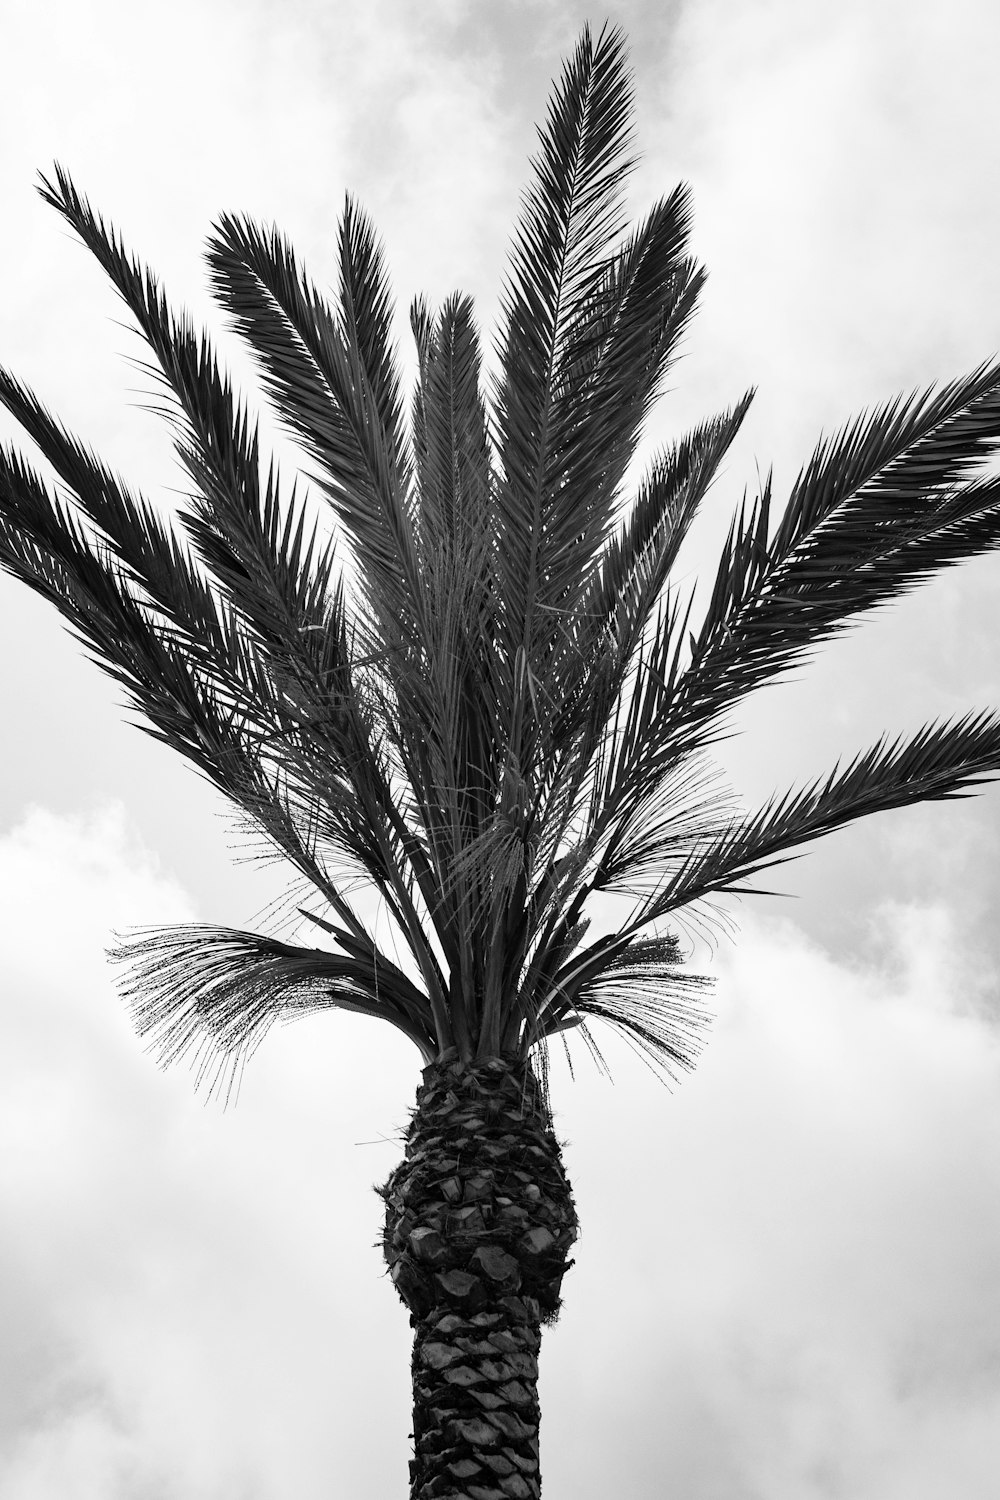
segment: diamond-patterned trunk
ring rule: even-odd
[[[537,1379],[541,1325],[554,1321],[560,1305],[560,1285],[577,1232],[575,1207],[548,1109],[535,1075],[524,1059],[506,1057],[471,1063],[441,1060],[425,1068],[408,1134],[404,1159],[379,1191],[386,1204],[384,1251],[392,1279],[409,1312],[413,1329],[414,1457],[410,1463],[412,1500],[535,1500],[540,1494]]]

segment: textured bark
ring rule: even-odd
[[[505,1057],[470,1064],[444,1059],[425,1068],[403,1160],[379,1192],[386,1204],[384,1252],[394,1284],[409,1312],[413,1331],[414,1457],[410,1464],[412,1500],[536,1500],[540,1493],[537,1379],[541,1326],[555,1320],[560,1304],[560,1285],[578,1229],[575,1208],[549,1113],[536,1078],[525,1060]]]

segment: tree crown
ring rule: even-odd
[[[682,971],[680,940],[661,923],[714,893],[737,890],[799,846],[872,811],[964,793],[1000,768],[1000,716],[978,712],[878,746],[747,816],[720,793],[707,752],[732,706],[871,610],[1000,539],[1000,485],[981,470],[1000,439],[1000,363],[988,364],[943,388],[892,401],[819,442],[772,526],[770,479],[734,518],[701,623],[672,572],[684,537],[745,417],[752,393],[655,455],[630,493],[626,484],[647,418],[696,306],[706,275],[689,253],[691,194],[680,185],[630,230],[622,207],[632,155],[632,90],[621,32],[585,30],[554,88],[517,227],[504,288],[497,377],[486,386],[472,304],[457,293],[434,312],[419,298],[410,311],[419,371],[409,410],[392,338],[392,302],[382,250],[365,213],[348,197],[340,224],[336,294],[319,292],[278,230],[222,215],[206,250],[213,292],[256,358],[267,397],[308,461],[308,474],[351,554],[353,584],[336,571],[334,545],[295,486],[286,492],[212,349],[58,166],[39,188],[104,267],[151,349],[191,491],[174,524],[123,483],[13,376],[0,370],[0,396],[57,474],[58,493],[13,450],[0,451],[0,564],[55,604],[96,661],[122,685],[145,730],[186,757],[308,882],[323,909],[301,911],[336,946],[306,947],[215,926],[152,930],[124,945],[135,1017],[167,1061],[193,1053],[206,1080],[225,1083],[276,1018],[334,1005],[391,1021],[430,1059],[528,1053],[593,1016],[610,1021],[665,1068],[691,1065],[703,1020],[700,979]],[[407,957],[394,962],[350,896],[357,880],[376,890]],[[626,893],[634,907],[616,932],[588,935],[595,897]]]

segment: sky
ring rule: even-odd
[[[555,1057],[552,1099],[583,1226],[559,1324],[543,1337],[542,1466],[547,1500],[684,1496],[686,1500],[993,1500],[1000,1428],[1000,790],[973,799],[886,815],[827,841],[771,879],[781,893],[731,907],[737,936],[695,956],[715,979],[713,1031],[697,1070],[669,1092],[612,1036],[600,1033],[613,1084],[576,1047],[573,1074]],[[220,803],[184,764],[123,723],[114,687],[84,658],[49,607],[0,577],[0,1278],[0,1492],[9,1500],[380,1500],[405,1493],[409,1422],[409,1329],[377,1252],[379,1182],[396,1162],[420,1063],[404,1037],[354,1016],[322,1016],[273,1033],[254,1060],[235,1109],[203,1104],[185,1071],[159,1072],[131,1031],[104,950],[130,924],[195,920],[251,927],[283,888],[281,872],[245,861]],[[176,2],[170,7],[5,1],[5,85],[0,100],[0,360],[127,478],[169,507],[180,478],[133,361],[141,351],[101,273],[32,189],[57,158],[183,305],[211,327],[233,373],[253,391],[248,365],[208,298],[201,248],[217,214],[244,211],[284,228],[318,281],[328,277],[344,191],[358,195],[382,232],[401,309],[417,294],[473,293],[484,329],[493,326],[507,245],[550,80],[591,12],[580,3]],[[772,464],[780,497],[819,437],[885,397],[959,376],[1000,351],[995,80],[1000,14],[989,0],[816,4],[795,0],[617,5],[632,46],[641,162],[629,194],[634,217],[683,178],[694,190],[694,248],[711,272],[700,311],[649,431],[649,450],[757,385],[755,404],[681,563],[692,577],[708,566],[744,489]],[[1000,560],[961,566],[824,652],[799,681],[762,692],[741,711],[723,763],[748,806],[811,778],[888,731],[1000,702]]]

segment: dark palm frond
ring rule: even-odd
[[[368,600],[379,623],[373,632],[357,616],[352,624],[391,681],[400,663],[394,656],[400,625],[412,647],[414,611],[422,611],[410,519],[402,500],[409,482],[397,427],[401,416],[393,359],[388,348],[387,295],[380,256],[367,222],[349,204],[340,236],[345,336],[308,282],[299,275],[291,251],[275,232],[268,243],[248,221],[222,220],[209,254],[216,290],[263,365],[270,392],[336,480],[336,497],[362,569],[376,588]],[[438,914],[425,851],[401,818],[370,729],[352,707],[354,676],[345,657],[336,663],[337,687],[343,696],[349,745],[342,751],[356,795],[372,826],[370,862],[381,890],[394,887],[396,905],[406,909],[407,940],[429,976],[434,966],[422,939],[408,890],[401,887],[395,860],[411,864],[429,913]],[[314,672],[309,694],[311,712],[331,699],[330,683]],[[300,629],[317,632],[317,650],[337,639],[334,632],[310,621]],[[337,478],[334,461],[338,452],[348,466]]]
[[[262,372],[264,386],[282,420],[321,466],[318,481],[342,520],[383,629],[412,627],[420,608],[419,574],[408,506],[409,460],[401,430],[402,408],[398,377],[388,341],[387,291],[382,260],[367,222],[349,202],[340,234],[343,320],[339,320],[298,265],[293,250],[277,230],[266,231],[245,218],[221,217],[209,244],[208,258],[214,292],[247,342]]]
[[[953,721],[927,725],[909,740],[882,738],[876,745],[802,790],[776,797],[751,816],[735,820],[720,838],[707,840],[642,903],[624,931],[631,932],[713,892],[747,890],[745,883],[762,870],[796,856],[788,852],[871,814],[930,800],[945,800],[969,795],[981,785],[1000,776],[1000,713],[976,712]]]
[[[234,666],[234,632],[221,603],[193,567],[176,534],[163,524],[146,499],[134,496],[108,468],[52,417],[28,388],[0,368],[0,400],[30,436],[61,479],[73,492],[77,504],[113,547],[116,556],[153,605],[183,634],[190,649],[209,648],[230,671]]]
[[[480,352],[469,300],[456,296],[449,299],[436,320],[421,302],[410,315],[421,366],[414,407],[419,549],[428,635],[425,651],[416,671],[399,670],[394,681],[402,757],[415,784],[421,785],[425,827],[432,825],[443,858],[437,863],[446,885],[448,867],[467,837],[475,838],[492,812],[497,790],[497,749],[505,730],[496,689],[503,676],[496,652],[497,593],[493,581],[495,543],[490,519],[491,463],[480,383]]]
[[[245,1064],[273,1024],[330,1008],[345,1009],[391,1022],[414,1042],[428,1060],[433,1056],[435,1040],[428,1001],[400,970],[375,949],[357,957],[289,945],[257,934],[208,925],[192,924],[183,926],[138,930],[109,952],[112,959],[131,968],[120,987],[140,1036],[147,1037],[163,1065],[187,1058],[196,1068],[196,1084],[228,1098]]]
[[[690,281],[695,266],[684,254],[692,227],[691,189],[682,183],[665,199],[660,199],[611,257],[595,264],[593,283],[577,309],[572,328],[561,350],[553,399],[563,407],[563,416],[572,420],[587,399],[599,395],[602,405],[609,404],[612,391],[621,397],[649,391],[650,370],[661,372],[660,361],[668,357],[677,335],[675,331],[665,351],[661,345],[684,286]]]
[[[607,1021],[669,1077],[694,1066],[710,1022],[704,999],[712,981],[703,976],[679,972],[684,957],[676,933],[636,938],[622,942],[613,937],[600,940],[558,970],[531,1029],[549,1036],[588,1015]]]
[[[15,454],[0,453],[0,565],[55,605],[98,666],[124,689],[140,716],[138,727],[182,755],[265,831],[272,843],[335,904],[340,899],[318,857],[314,841],[292,809],[302,797],[289,796],[287,769],[279,777],[267,773],[266,756],[289,748],[289,739],[268,715],[269,689],[265,676],[220,681],[217,662],[204,669],[189,642],[165,631],[131,591],[128,578],[111,554],[90,542],[70,508],[49,494],[44,482]],[[325,786],[323,802],[325,818],[364,870],[371,864],[362,815],[355,796],[318,775],[313,767],[313,785]]]
[[[745,418],[754,394],[750,391],[729,411],[703,424],[655,458],[637,488],[635,498],[617,536],[606,547],[592,585],[581,602],[580,614],[595,621],[598,629],[626,643],[621,655],[628,660],[666,583],[691,524]]]
[[[1000,486],[962,483],[1000,444],[1000,365],[986,365],[941,390],[889,403],[871,416],[859,418],[832,442],[821,443],[795,485],[783,517],[770,544],[767,492],[746,520],[741,516],[722,555],[712,598],[671,712],[675,729],[713,721],[737,698],[778,674],[858,615],[898,597],[942,567],[996,546],[1000,531]]]
[[[429,983],[441,984],[432,952],[413,904],[405,864],[415,858],[417,879],[427,885],[420,849],[403,825],[369,727],[353,702],[350,663],[339,654],[344,633],[330,626],[327,586],[332,565],[332,548],[325,547],[312,568],[316,532],[305,542],[304,517],[292,498],[281,503],[272,466],[262,494],[257,436],[220,373],[206,337],[197,338],[187,319],[175,320],[155,279],[128,256],[120,240],[91,209],[59,167],[56,188],[43,179],[43,194],[64,216],[107,271],[157,357],[164,378],[181,408],[182,432],[177,450],[199,488],[183,518],[205,562],[263,641],[292,686],[324,727],[323,750],[337,759],[357,797],[352,827],[363,836],[363,862],[382,893],[392,892],[396,911],[404,914],[404,931]],[[382,463],[390,449],[387,441],[379,450]],[[375,431],[368,438],[378,447]]]
[[[154,276],[127,253],[123,242],[79,194],[65,170],[55,166],[56,185],[42,177],[41,196],[56,207],[108,274],[159,362],[159,374],[178,404],[167,412],[179,426],[177,451],[199,489],[182,518],[206,563],[232,601],[271,649],[284,651],[308,678],[322,672],[326,617],[325,598],[332,567],[332,550],[328,545],[316,552],[317,533],[314,525],[307,541],[305,513],[293,496],[280,504],[273,464],[262,493],[258,436],[219,369],[207,337],[197,336],[186,315],[175,319]]]
[[[769,545],[771,486],[768,478],[756,503],[735,519],[717,571],[713,593],[699,634],[689,638],[690,660],[682,665],[683,632],[677,619],[668,622],[668,637],[658,637],[655,674],[639,675],[635,684],[644,701],[644,730],[616,758],[613,782],[606,787],[606,813],[643,802],[684,753],[711,740],[724,713],[742,696],[779,675],[863,613],[897,598],[945,567],[1000,544],[1000,481],[958,482],[1000,443],[1000,366],[988,366],[937,394],[889,405],[867,423],[856,423],[835,450],[853,477],[835,486],[825,466],[813,467],[810,485],[797,485],[793,506],[801,518],[797,526],[784,521]],[[860,447],[868,457],[852,469],[845,455]],[[823,508],[810,499],[811,486],[825,490]],[[879,469],[887,452],[896,455]]]
[[[201,769],[211,773],[212,726],[237,724],[246,712],[242,703],[221,700],[216,683],[201,674],[188,653],[156,625],[130,591],[126,576],[110,555],[93,546],[70,508],[50,493],[41,478],[13,452],[0,449],[0,566],[57,607],[98,665],[123,688],[149,724],[151,733],[188,755]]]
[[[265,656],[226,596],[213,591],[193,567],[177,535],[161,522],[144,499],[133,497],[109,470],[47,414],[29,390],[0,370],[0,398],[36,442],[63,481],[72,488],[78,509],[96,526],[128,583],[126,592],[140,601],[159,638],[172,643],[178,661],[196,664],[198,680],[212,693],[213,719],[218,720],[217,706],[224,703],[246,733],[253,729],[235,760],[229,745],[223,783],[230,795],[248,772],[248,757],[254,746],[291,749],[289,734],[302,718],[301,708],[289,701],[283,677],[275,683],[272,662]],[[337,641],[341,599],[335,594],[328,619],[328,640]],[[52,514],[49,539],[63,535],[67,510]],[[302,568],[301,547],[293,538],[286,559],[291,570]],[[221,746],[217,725],[201,725],[201,749],[210,739]],[[23,494],[15,512],[20,526],[27,520]],[[86,546],[80,532],[75,564],[79,568]],[[183,754],[185,744],[167,738]],[[321,589],[326,576],[314,582]]]
[[[697,512],[741,426],[754,394],[749,391],[735,407],[701,426],[655,458],[639,484],[634,501],[616,536],[609,541],[566,627],[564,700],[554,737],[558,743],[575,730],[583,713],[589,719],[593,753],[606,763],[614,741],[609,722],[654,610],[662,600],[682,543]]]
[[[657,207],[611,262],[599,285],[592,291],[553,376],[552,427],[554,453],[558,453],[561,488],[567,497],[586,494],[609,515],[637,446],[642,427],[693,312],[706,277],[703,269],[682,254],[690,230],[690,194],[683,186]],[[570,516],[563,545],[572,550],[584,542],[584,550],[574,558],[570,587],[576,587],[578,573],[585,573],[593,550],[583,533],[574,533]]]
[[[584,862],[609,838],[624,843],[627,827],[636,817],[641,795],[615,796],[617,771],[645,736],[657,708],[668,697],[679,670],[678,638],[682,638],[689,607],[669,589],[669,575],[690,525],[746,415],[753,393],[749,391],[734,408],[701,426],[654,460],[616,537],[610,541],[566,625],[560,651],[549,660],[549,678],[562,683],[559,706],[553,712],[547,748],[549,756],[535,814],[553,853],[567,836],[570,824],[581,817],[581,795],[591,802],[580,847]],[[655,609],[659,619],[650,640],[647,627]]]
[[[411,311],[411,322],[419,358],[419,379],[415,394],[414,420],[421,538],[424,547],[463,551],[473,545],[482,550],[492,542],[491,529],[486,523],[491,498],[492,464],[487,434],[486,412],[481,390],[481,356],[471,299],[456,295],[446,301],[437,320],[432,319],[424,303],[418,300]]]
[[[997,416],[1000,409],[1000,363],[985,362],[967,376],[960,377],[948,385],[888,401],[869,416],[864,414],[853,420],[834,438],[821,441],[796,481],[774,539],[775,556],[784,557],[808,537],[824,519],[862,491],[879,494],[890,505],[908,497],[918,509],[926,507],[943,490],[964,479],[998,447]]]
[[[532,659],[537,639],[551,632],[549,606],[563,599],[604,539],[610,519],[608,494],[588,487],[568,491],[564,481],[562,434],[555,428],[555,383],[562,353],[571,348],[604,270],[608,249],[620,229],[623,186],[629,169],[631,96],[621,32],[605,28],[595,42],[587,27],[552,96],[546,128],[540,131],[534,183],[525,197],[504,298],[505,331],[501,351],[501,372],[494,402],[500,475],[495,493],[502,544],[499,554],[506,643],[512,665],[519,647]]]
[[[347,195],[339,229],[339,260],[342,328],[342,346],[348,353],[355,385],[367,391],[378,417],[378,453],[380,465],[389,457],[383,480],[394,494],[405,500],[409,479],[402,387],[397,356],[392,340],[393,302],[383,250],[371,221],[357,203]],[[368,405],[356,408],[359,415],[370,421]]]

